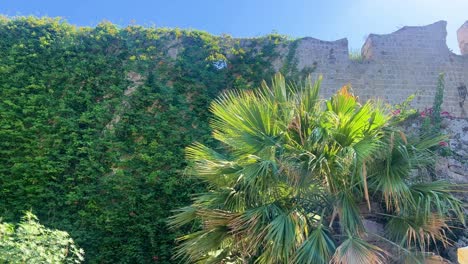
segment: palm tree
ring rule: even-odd
[[[360,104],[346,86],[325,102],[319,98],[320,77],[314,84],[309,78],[303,85],[287,85],[283,76],[277,74],[269,87],[265,82],[256,91],[228,91],[211,104],[213,136],[221,145],[216,149],[197,143],[187,148],[188,173],[206,182],[210,190],[195,197],[192,205],[179,209],[169,221],[174,229],[190,223],[200,224],[200,230],[179,238],[180,244],[175,257],[184,262],[193,263],[387,263],[398,255],[414,258],[416,252],[425,253],[436,243],[449,244],[446,233],[454,216],[464,223],[461,203],[449,193],[451,186],[443,182],[430,182],[424,175],[424,169],[435,157],[429,149],[439,142],[441,138],[411,139],[389,124],[392,118],[383,104],[373,101]],[[384,225],[385,233],[371,233],[366,226],[366,218]]]

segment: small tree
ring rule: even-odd
[[[73,240],[70,237],[67,232],[49,229],[40,224],[36,216],[30,212],[26,212],[21,222],[17,225],[6,223],[0,223],[0,263],[76,263],[80,263],[84,261],[84,251],[76,247]]]
[[[436,93],[434,97],[433,108],[425,109],[421,114],[422,118],[423,116],[423,121],[421,129],[421,134],[426,136],[431,135],[436,136],[441,134],[442,111],[442,107],[445,87],[445,74],[440,72],[438,79]]]
[[[441,125],[441,107],[443,103],[443,99],[445,87],[445,75],[444,73],[440,73],[438,79],[436,94],[435,93],[433,108],[432,116],[435,133],[440,133]]]
[[[192,205],[179,209],[171,221],[172,227],[177,228],[190,223],[200,223],[200,231],[183,236],[176,257],[189,263],[387,263],[389,257],[396,259],[398,255],[414,257],[416,253],[425,254],[436,241],[448,246],[449,241],[445,235],[452,215],[464,222],[461,203],[448,192],[452,188],[448,183],[426,181],[427,177],[420,177],[424,167],[433,162],[434,156],[428,148],[438,144],[441,138],[412,139],[390,125],[391,115],[381,103],[372,101],[360,104],[345,86],[329,100],[324,101],[319,98],[320,79],[314,84],[309,80],[303,85],[287,85],[282,75],[276,75],[270,87],[264,82],[260,89],[253,91],[228,91],[210,106],[214,116],[212,121],[213,137],[221,143],[217,150],[198,143],[187,148],[187,158],[190,164],[187,172],[209,183],[210,190],[195,197]],[[372,233],[365,224],[366,218],[382,225],[386,232]],[[380,240],[379,246],[369,243],[369,238]],[[392,255],[392,247],[404,254]]]

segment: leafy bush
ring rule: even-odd
[[[84,251],[76,247],[73,240],[67,232],[49,229],[39,223],[37,217],[30,212],[26,212],[21,221],[17,226],[7,223],[0,223],[0,263],[80,263],[84,261]]]

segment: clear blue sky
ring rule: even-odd
[[[28,15],[62,17],[72,24],[92,26],[103,20],[107,20],[122,26],[135,22],[142,25],[154,25],[164,27],[190,28],[204,30],[214,34],[226,33],[236,37],[253,37],[275,32],[295,37],[309,36],[325,40],[334,40],[347,37],[352,50],[360,49],[366,36],[370,33],[384,34],[392,32],[405,25],[425,25],[440,20],[448,20],[448,45],[455,53],[459,53],[456,37],[456,31],[468,18],[468,0],[302,0],[238,0],[234,1],[220,0],[133,0],[129,1],[117,0],[1,0],[0,5],[0,13],[11,16]]]

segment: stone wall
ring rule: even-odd
[[[419,27],[404,27],[393,33],[384,35],[370,34],[361,50],[362,60],[353,60],[349,59],[348,44],[346,39],[329,42],[310,38],[299,39],[295,53],[295,57],[299,71],[305,67],[315,67],[314,75],[322,74],[324,78],[322,92],[324,96],[328,96],[345,84],[351,84],[355,93],[364,99],[371,98],[380,98],[391,103],[400,103],[412,94],[417,94],[412,106],[421,110],[432,106],[436,89],[438,74],[444,72],[446,81],[444,98],[443,111],[447,111],[452,115],[458,117],[467,117],[468,107],[468,99],[466,94],[468,83],[468,54],[457,55],[450,51],[446,44],[446,21],[440,21],[430,25]],[[468,44],[468,28],[461,27],[458,33],[461,48]],[[287,52],[282,48],[280,52],[285,60]]]
[[[459,44],[460,50],[462,55],[468,55],[468,21],[466,21],[457,31],[457,37]]]

